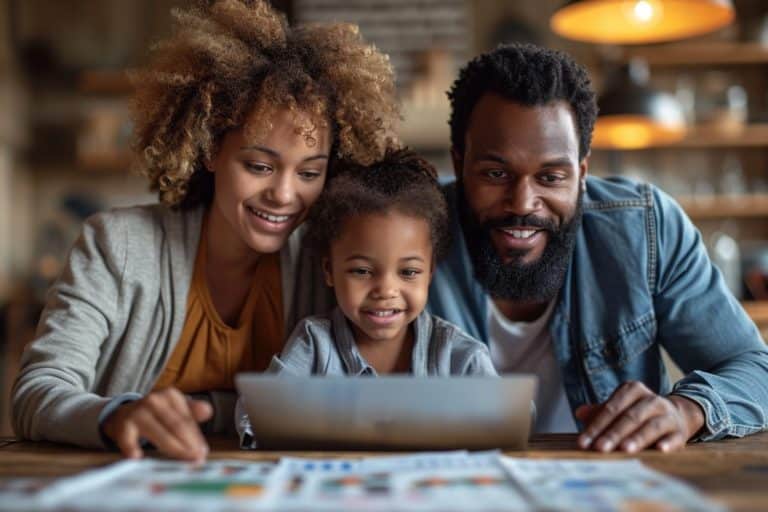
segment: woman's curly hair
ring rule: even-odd
[[[309,119],[301,127],[308,144],[314,144],[316,130],[330,128],[332,136],[332,159],[341,158],[365,164],[381,158],[387,147],[395,145],[394,124],[399,118],[392,68],[388,57],[363,41],[356,26],[348,24],[330,24],[289,27],[284,17],[262,0],[219,0],[207,8],[173,12],[177,25],[174,36],[156,46],[151,64],[132,75],[136,93],[132,104],[135,126],[134,148],[138,154],[140,172],[149,178],[152,190],[158,191],[161,202],[186,209],[211,202],[213,195],[213,176],[205,168],[227,131],[244,125],[247,130],[251,114],[267,120],[274,111],[286,108]]]
[[[350,218],[371,214],[381,214],[396,211],[413,218],[422,219],[428,222],[434,257],[437,261],[446,253],[450,243],[447,202],[439,186],[436,170],[429,162],[407,148],[387,150],[383,158],[369,165],[362,165],[349,162],[339,162],[337,175],[331,179],[323,193],[311,209],[307,219],[308,227],[305,243],[320,254],[327,254],[332,243],[341,236],[345,224]]]

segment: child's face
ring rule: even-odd
[[[432,246],[429,226],[426,220],[391,211],[383,214],[371,214],[348,219],[344,224],[341,236],[330,244],[330,257],[324,261],[326,283],[334,287],[337,300],[346,317],[353,323],[357,342],[374,341],[378,342],[398,339],[406,334],[408,326],[425,308],[432,271]]]

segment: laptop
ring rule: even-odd
[[[525,449],[532,423],[532,405],[537,377],[530,375],[518,375],[499,377],[426,377],[400,376],[364,377],[296,376],[241,373],[236,376],[236,385],[250,418],[255,438],[261,449],[361,449],[384,450],[415,449]]]

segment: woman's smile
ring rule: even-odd
[[[278,214],[248,206],[246,206],[246,210],[252,223],[258,229],[273,232],[282,232],[292,227],[296,214]]]

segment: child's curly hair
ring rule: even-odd
[[[438,185],[436,169],[428,162],[409,149],[387,149],[384,158],[368,166],[341,161],[338,166],[338,173],[330,182],[309,213],[306,243],[321,253],[327,253],[332,242],[341,235],[345,221],[354,216],[394,211],[426,221],[429,225],[434,257],[438,261],[447,251],[450,241],[447,202]]]
[[[131,75],[137,91],[132,105],[135,125],[134,148],[139,155],[139,170],[147,176],[163,203],[184,208],[210,203],[213,196],[213,176],[203,168],[228,130],[242,125],[247,129],[252,116],[268,120],[272,112],[284,108],[309,117],[302,128],[307,144],[315,143],[315,130],[330,127],[333,141],[332,156],[367,164],[381,158],[386,148],[396,144],[393,127],[399,116],[392,69],[388,57],[363,41],[356,26],[347,24],[330,24],[289,27],[283,17],[262,0],[218,0],[209,8],[173,12],[177,25],[175,35],[155,48],[153,60],[147,68]]]

